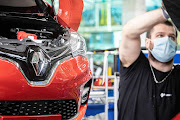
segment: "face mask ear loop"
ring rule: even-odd
[[[153,51],[148,48],[148,49],[151,53]]]
[[[149,43],[150,41],[149,45],[150,44],[147,49],[148,49],[151,53],[153,49],[153,47],[151,51],[150,46],[150,45],[154,42],[150,39]]]

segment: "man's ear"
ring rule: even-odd
[[[147,38],[146,37],[145,42],[146,49],[149,49],[150,47],[150,40],[151,39]]]

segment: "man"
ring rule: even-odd
[[[176,30],[171,23],[167,21],[168,17],[167,13],[161,9],[156,9],[158,10],[151,11],[137,17],[129,21],[124,27],[122,33],[122,39],[119,51],[121,64],[120,73],[120,78],[119,99],[118,103],[119,115],[118,120],[171,120],[176,114],[180,112],[180,65],[173,66],[173,60],[175,53],[176,55],[177,41],[177,34]],[[145,45],[149,52],[148,59],[141,51],[141,46],[140,35],[148,30],[146,41],[145,39]]]

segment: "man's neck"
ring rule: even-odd
[[[162,72],[167,72],[171,70],[173,66],[173,61],[169,63],[168,64],[157,61],[155,61],[149,58],[150,59],[148,59],[150,64],[156,69]]]

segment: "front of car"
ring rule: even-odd
[[[69,119],[78,120],[82,119],[85,113],[91,85],[91,74],[88,60],[86,57],[86,52],[85,41],[82,36],[81,36],[68,25],[61,25],[59,21],[60,17],[56,15],[53,11],[54,8],[41,0],[7,0],[5,1],[1,0],[0,5],[0,22],[1,26],[0,31],[0,104],[0,116],[1,120],[65,120]]]

